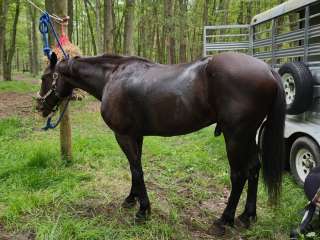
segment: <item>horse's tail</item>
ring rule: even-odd
[[[278,203],[279,198],[281,190],[283,168],[285,159],[284,154],[284,127],[285,121],[286,103],[281,78],[278,73],[273,70],[271,70],[274,77],[277,81],[278,85],[276,94],[270,110],[267,116],[264,127],[262,139],[262,151],[261,153],[263,169],[263,176],[264,182],[267,188],[270,203],[274,204]]]

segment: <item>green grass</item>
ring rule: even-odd
[[[143,160],[145,179],[152,205],[152,217],[146,224],[135,224],[134,217],[136,209],[126,210],[120,207],[130,188],[130,175],[127,161],[117,144],[112,132],[108,129],[100,117],[100,113],[90,110],[94,100],[90,99],[72,104],[71,110],[73,142],[73,163],[67,166],[60,158],[58,130],[46,132],[37,131],[45,122],[39,118],[18,118],[0,119],[0,224],[5,226],[5,231],[15,236],[19,233],[34,233],[37,239],[148,239],[220,239],[208,236],[206,232],[213,219],[219,217],[224,207],[224,192],[230,188],[229,171],[223,137],[214,138],[212,126],[189,135],[169,138],[145,137],[143,152]],[[286,176],[283,186],[283,193],[280,206],[274,209],[267,205],[267,197],[262,184],[260,184],[258,196],[258,222],[249,230],[231,230],[231,235],[226,239],[239,239],[238,231],[244,239],[288,239],[289,230],[301,220],[299,213],[306,202],[302,190],[294,184],[290,176]],[[244,193],[237,214],[243,209],[245,195]]]
[[[24,81],[19,80],[19,81],[14,80],[12,81],[0,81],[0,92],[14,92],[23,93],[34,92],[38,91],[39,87],[38,85],[34,84],[30,84],[30,82]]]

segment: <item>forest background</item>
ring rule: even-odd
[[[248,24],[253,16],[283,2],[282,0],[143,0],[67,0],[69,20],[68,33],[70,40],[81,49],[82,55],[88,56],[106,53],[113,54],[136,55],[147,58],[160,63],[167,63],[172,64],[190,61],[202,57],[203,29],[205,25]],[[38,23],[41,12],[25,0],[0,0],[0,74],[6,80],[11,80],[12,71],[30,72],[35,76],[41,72],[43,62],[42,41],[38,28]],[[57,2],[48,0],[44,1],[33,0],[36,5],[52,14],[56,14]]]

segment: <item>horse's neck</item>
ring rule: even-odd
[[[112,70],[107,70],[101,67],[97,66],[92,66],[90,67],[86,66],[82,66],[80,65],[78,69],[76,69],[75,73],[72,74],[72,78],[69,79],[70,83],[74,88],[78,88],[83,90],[94,96],[96,98],[101,101],[102,96],[103,94],[103,90],[109,79],[109,71],[111,72]]]

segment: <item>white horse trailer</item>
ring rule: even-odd
[[[292,173],[297,183],[303,184],[305,178],[311,168],[320,165],[320,150],[319,146],[320,140],[320,0],[290,0],[284,3],[253,17],[251,23],[246,25],[204,26],[204,38],[203,55],[205,56],[227,51],[235,51],[247,53],[268,63],[279,72],[282,78],[286,95],[287,109],[286,127],[285,128],[286,150],[287,159]]]

